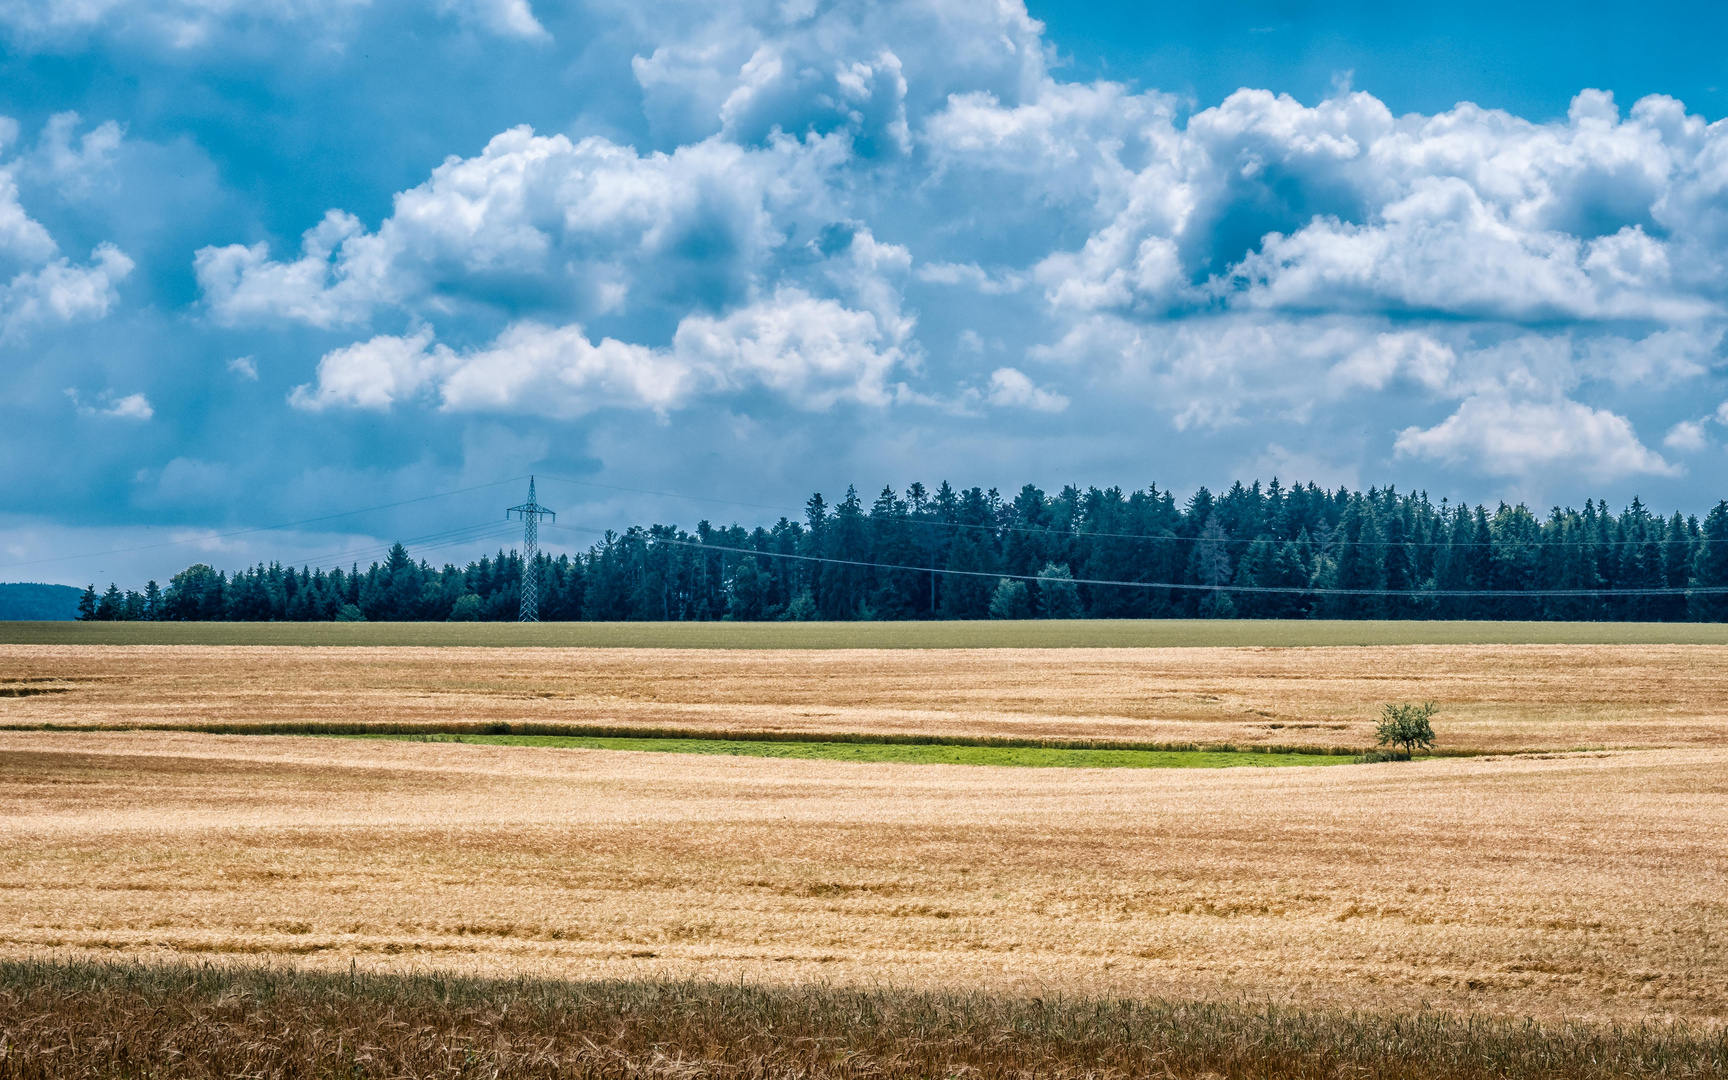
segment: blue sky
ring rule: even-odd
[[[532,471],[563,523],[599,530],[648,520],[765,522],[809,493],[925,482],[1214,486],[1253,477],[1422,489],[1454,499],[1578,503],[1591,496],[1701,512],[1721,497],[1728,424],[1723,357],[1728,249],[1728,14],[1704,7],[1244,3],[1199,5],[959,2],[555,3],[550,0],[2,0],[0,11],[0,528],[0,579],[139,584],[193,562],[362,561],[391,538],[425,537],[428,557],[460,559],[507,541],[500,514]],[[594,534],[560,530],[554,543],[583,548]]]

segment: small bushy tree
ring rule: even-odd
[[[807,589],[795,597],[781,616],[781,621],[815,621],[820,619],[820,613],[811,592]]]
[[[1081,613],[1080,599],[1068,565],[1049,562],[1038,572],[1036,606],[1036,614],[1041,618],[1056,618],[1060,619],[1077,618]]]
[[[484,603],[478,595],[469,592],[458,598],[452,605],[447,621],[457,622],[466,621],[480,621],[484,610]],[[338,619],[342,618],[339,613]]]
[[[1407,757],[1417,749],[1432,749],[1437,741],[1430,721],[1437,711],[1437,705],[1431,700],[1419,703],[1390,703],[1383,706],[1381,718],[1376,727],[1377,745],[1399,749]]]
[[[1007,578],[1000,578],[989,605],[989,614],[992,619],[1001,619],[1012,620],[1029,618],[1032,612],[1029,591],[1024,582]]]

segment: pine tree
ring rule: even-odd
[[[1386,542],[1382,559],[1382,574],[1383,586],[1391,595],[1385,596],[1381,609],[1385,617],[1395,619],[1411,618],[1416,612],[1416,599],[1409,594],[1414,592],[1417,582],[1407,539],[1405,517],[1395,510],[1387,515],[1386,530]]]
[[[96,607],[94,618],[99,621],[114,621],[124,618],[124,597],[115,584],[111,583]]]
[[[1696,590],[1689,595],[1689,613],[1694,621],[1720,622],[1728,621],[1728,501],[1721,501],[1714,507],[1704,521],[1692,582]],[[1702,590],[1724,590],[1719,592],[1707,592]]]
[[[763,618],[763,600],[762,577],[756,557],[747,556],[743,558],[733,572],[730,584],[727,612],[732,619],[742,621],[754,621]]]

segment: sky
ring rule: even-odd
[[[1700,514],[1728,493],[1728,274],[1728,10],[1703,5],[1053,2],[1049,0],[752,0],[724,5],[673,0],[0,0],[0,580],[141,585],[193,563],[366,563],[398,538],[437,563],[508,545],[528,474],[559,517],[543,544],[578,551],[608,530],[651,521],[768,524],[808,496],[924,484],[1217,488],[1255,479],[1425,491],[1455,501],[1579,505],[1588,497]]]

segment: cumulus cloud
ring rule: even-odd
[[[442,11],[456,14],[459,18],[506,38],[516,38],[531,41],[551,41],[551,36],[534,14],[528,0],[439,0],[438,7]]]
[[[1371,342],[1353,351],[1330,370],[1329,379],[1335,387],[1383,390],[1393,378],[1401,375],[1430,390],[1440,390],[1448,384],[1458,360],[1452,348],[1421,332],[1378,333]]]
[[[1703,422],[1693,420],[1679,422],[1672,427],[1665,437],[1663,445],[1670,450],[1678,452],[1694,452],[1704,448],[1707,441]]]
[[[1525,476],[1541,468],[1577,472],[1598,483],[1636,475],[1676,475],[1679,470],[1640,442],[1629,421],[1620,415],[1573,401],[1538,402],[1476,396],[1466,399],[1452,416],[1432,428],[1409,427],[1398,434],[1395,444],[1396,454],[1455,463],[1470,463],[1489,475]]]
[[[76,410],[81,416],[96,416],[141,421],[150,420],[154,415],[154,410],[146,395],[141,392],[115,398],[111,394],[104,392],[95,404],[86,403],[75,387],[66,391]]]
[[[635,305],[719,306],[744,299],[767,261],[786,246],[789,231],[814,233],[840,216],[827,188],[847,156],[846,145],[836,140],[778,138],[765,148],[745,148],[717,138],[666,153],[642,154],[598,136],[574,142],[563,135],[539,136],[524,126],[497,135],[476,158],[446,160],[425,183],[396,195],[393,214],[371,233],[354,216],[334,210],[303,236],[299,259],[272,261],[267,245],[208,247],[197,252],[195,266],[206,302],[218,320],[228,324],[292,321],[324,327],[361,322],[380,306],[491,305],[503,289],[520,302],[540,301],[585,319]]]
[[[794,289],[778,292],[772,300],[745,308],[719,319],[696,315],[679,326],[673,352],[716,372],[730,385],[756,383],[782,394],[804,409],[823,410],[844,399],[867,405],[884,405],[892,399],[886,378],[903,359],[895,326],[884,327],[872,312],[848,310],[832,300],[814,298]]]
[[[79,134],[81,118],[77,112],[55,113],[45,125],[36,148],[26,164],[54,184],[63,196],[87,194],[98,179],[112,173],[115,158],[121,146],[125,130],[115,121],[109,119]]]
[[[1021,407],[1043,412],[1057,413],[1065,410],[1070,403],[1068,397],[1036,386],[1028,376],[1013,367],[1004,367],[993,371],[985,398],[991,405],[1002,407]]]
[[[117,285],[133,271],[135,262],[112,243],[100,243],[81,266],[62,254],[50,231],[27,212],[21,201],[17,174],[31,163],[19,158],[0,166],[0,267],[11,276],[0,287],[0,344],[11,344],[26,338],[34,327],[103,318],[118,300]],[[109,122],[86,134],[79,150],[70,149],[70,135],[77,117],[70,113],[54,116],[43,131],[41,157],[50,176],[69,195],[94,171],[103,167],[121,137],[118,127]],[[9,118],[0,118],[0,149],[9,149],[18,140],[18,125]]]
[[[331,257],[347,239],[364,234],[363,225],[351,215],[332,210],[318,225],[303,234],[300,258],[290,262],[271,261],[267,243],[200,248],[193,263],[206,302],[220,323],[233,325],[278,318],[326,328],[363,320],[385,293],[384,285],[360,272],[364,263],[358,258],[331,266]]]
[[[355,343],[328,352],[293,401],[302,408],[386,408],[417,400],[445,409],[577,416],[603,407],[676,411],[703,397],[765,393],[798,410],[940,400],[928,385],[963,386],[966,403],[1059,412],[1069,400],[972,344],[926,357],[907,292],[943,310],[926,324],[951,342],[964,326],[990,326],[992,354],[1013,341],[1026,359],[1084,369],[1088,391],[1136,401],[1177,431],[1246,431],[1266,421],[1301,427],[1348,410],[1375,425],[1379,451],[1489,474],[1673,475],[1620,414],[1579,404],[1596,386],[1676,393],[1720,372],[1728,310],[1728,131],[1657,95],[1623,109],[1605,92],[1580,92],[1566,117],[1540,122],[1466,104],[1431,115],[1396,115],[1372,94],[1342,88],[1316,104],[1253,88],[1191,113],[1171,96],[1107,81],[1063,82],[1038,25],[1019,4],[745,2],[725,8],[654,2],[605,9],[637,36],[631,68],[657,152],[611,137],[504,130],[475,155],[448,158],[372,224],[336,208],[301,234],[298,252],[232,243],[203,248],[194,261],[205,312],[223,327],[295,325],[341,331]],[[443,9],[527,40],[545,32],[525,4],[476,1]],[[0,247],[41,248],[37,233],[0,215]],[[491,341],[456,350],[421,331],[376,335],[401,326],[439,326],[448,341]],[[1686,420],[1662,444],[1677,452],[1692,444]],[[1406,429],[1411,414],[1449,419]]]
[[[296,387],[289,400],[298,408],[315,411],[336,407],[380,409],[435,391],[445,411],[527,413],[569,418],[603,408],[648,409],[662,414],[685,404],[694,395],[764,388],[807,410],[822,411],[841,401],[884,406],[895,396],[887,378],[906,358],[875,315],[789,289],[723,317],[691,316],[680,325],[670,349],[654,349],[609,338],[593,342],[580,325],[513,324],[486,348],[458,352],[434,341],[429,327],[407,336],[383,335],[329,352],[319,362],[316,383]]]
[[[420,392],[437,373],[442,357],[427,352],[433,336],[431,328],[423,328],[410,336],[382,335],[329,352],[319,361],[316,386],[302,384],[291,393],[290,402],[297,408],[316,411],[336,405],[381,410]]]
[[[31,328],[45,324],[103,318],[118,300],[117,283],[127,277],[134,268],[133,261],[112,244],[101,244],[92,252],[88,263],[81,266],[62,256],[35,270],[21,272],[0,289],[0,341],[12,341],[26,336]]]
[[[1086,194],[1096,224],[1083,246],[1050,252],[1037,267],[1053,307],[1079,315],[1106,310],[1149,318],[1201,308],[1279,309],[1297,312],[1408,313],[1540,323],[1561,320],[1718,321],[1724,313],[1717,258],[1696,227],[1707,222],[1721,240],[1720,209],[1703,207],[1702,189],[1722,190],[1716,175],[1728,132],[1690,116],[1668,98],[1646,98],[1623,119],[1607,95],[1585,92],[1566,120],[1542,125],[1466,104],[1432,117],[1396,117],[1368,93],[1347,93],[1312,107],[1264,91],[1244,90],[1180,124],[1155,94],[1120,98],[1113,108],[1085,109],[1074,87],[1045,79],[1029,100],[1009,104],[981,94],[957,96],[924,126],[942,165],[1036,176],[1029,182]],[[1244,217],[1262,223],[1262,235],[1244,249],[1224,247]]]

